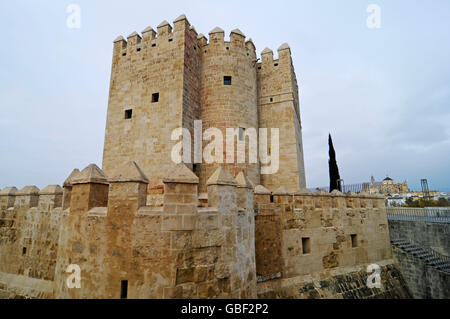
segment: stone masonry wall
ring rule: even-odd
[[[423,221],[389,220],[389,230],[391,238],[396,239],[404,238],[416,243],[431,247],[434,250],[446,256],[450,256],[450,223],[427,222]]]
[[[194,153],[194,120],[202,120],[204,130],[214,127],[219,129],[226,139],[225,128],[243,129],[246,155],[249,149],[249,137],[254,128],[259,135],[258,127],[275,128],[280,129],[280,161],[278,173],[270,175],[265,174],[260,181],[260,163],[251,163],[247,155],[244,163],[237,162],[235,145],[235,160],[227,165],[224,148],[224,162],[233,174],[244,172],[253,185],[261,184],[274,189],[282,185],[290,190],[296,190],[300,187],[305,187],[305,180],[298,89],[289,46],[285,43],[279,50],[279,59],[274,61],[265,49],[262,54],[262,63],[257,63],[256,50],[251,38],[246,41],[245,36],[238,28],[230,32],[230,41],[225,41],[223,29],[216,28],[209,33],[209,39],[195,31],[183,14],[173,22],[173,28],[166,20],[159,25],[156,32],[150,27],[142,31],[142,36],[134,32],[125,39],[119,36],[114,43],[102,168],[109,176],[116,167],[130,161],[136,161],[147,175],[153,177],[149,184],[149,190],[162,185],[161,181],[172,164],[170,159],[172,148],[178,141],[172,141],[171,136],[174,129],[182,127],[188,129],[191,134],[191,158]],[[203,162],[198,165],[186,163],[199,177],[199,187],[201,194],[206,192],[206,181],[219,164]],[[231,85],[225,85],[224,76],[231,76]],[[157,102],[152,95],[157,93],[159,97]],[[234,138],[238,142],[238,132]]]
[[[367,194],[357,195],[352,193],[345,195],[336,191],[331,194],[320,192],[313,194],[306,190],[296,193],[255,193],[255,203],[257,208],[255,246],[257,259],[256,270],[258,277],[258,297],[305,297],[304,290],[310,285],[320,288],[320,284],[329,285],[341,275],[348,274],[350,282],[369,275],[364,270],[368,264],[376,263],[397,274],[392,257],[386,215],[384,209],[384,200]],[[409,296],[401,279],[392,278],[388,276],[381,291],[362,292],[361,296],[357,295],[353,297],[367,297],[380,295]],[[340,288],[340,292],[312,293],[317,297],[350,297],[348,290],[353,285],[348,285],[348,289]],[[391,283],[389,278],[397,280]]]
[[[450,274],[438,270],[427,264],[421,259],[393,245],[393,253],[402,275],[413,297],[417,299],[450,299]]]
[[[208,191],[211,199],[209,207],[198,208],[198,179],[185,165],[179,165],[164,181],[164,198],[162,207],[146,206],[146,179],[123,175],[121,179],[116,175],[108,180],[107,207],[89,207],[88,194],[101,184],[86,183],[73,185],[71,206],[68,221],[63,224],[62,235],[60,239],[56,271],[55,298],[121,298],[121,283],[126,280],[128,287],[127,298],[256,298],[254,246],[254,226],[253,211],[243,207],[238,207],[238,186],[233,177],[223,180],[224,173],[209,180]],[[78,264],[82,271],[81,289],[67,289],[65,268],[71,263]],[[77,198],[81,191],[85,196]],[[253,202],[253,198],[243,202]],[[89,191],[85,185],[91,186]]]
[[[240,172],[235,178],[223,167],[219,167],[207,180],[207,202],[198,198],[198,178],[183,164],[176,166],[164,180],[162,205],[147,206],[147,179],[136,163],[131,162],[119,167],[109,179],[96,165],[90,165],[64,182],[64,198],[70,198],[70,204],[62,203],[63,192],[55,188],[55,194],[36,194],[36,189],[28,188],[29,195],[22,194],[19,202],[12,190],[3,190],[9,194],[0,196],[2,206],[0,224],[1,243],[0,294],[2,298],[24,297],[41,298],[122,298],[124,283],[127,288],[127,298],[343,298],[405,298],[409,295],[392,259],[382,199],[365,196],[303,192],[289,193],[262,191],[259,185],[254,191],[248,178]],[[369,289],[363,284],[367,278],[365,268],[370,262],[381,265],[383,289]],[[68,289],[66,282],[69,275],[66,270],[70,264],[79,264],[81,271],[81,289]],[[69,206],[66,210],[55,206]],[[301,239],[308,238],[309,244]]]
[[[270,137],[270,128],[279,128],[279,146],[280,165],[279,170],[275,174],[261,175],[261,184],[266,187],[273,190],[277,189],[281,186],[291,191],[306,187],[301,129],[300,115],[297,84],[289,46],[285,44],[278,49],[279,58],[274,61],[272,49],[265,49],[261,54],[262,62],[257,64],[258,98],[259,127],[268,129]]]
[[[27,186],[14,194],[0,195],[1,202],[10,204],[2,205],[0,213],[0,294],[7,298],[20,296],[36,297],[43,298],[52,296],[52,287],[55,271],[58,238],[60,231],[60,224],[64,218],[64,213],[61,208],[62,204],[62,189],[53,185],[48,187],[41,191],[33,186]],[[51,188],[51,192],[47,191]]]
[[[231,32],[229,41],[224,41],[225,33],[221,28],[216,28],[209,33],[209,43],[206,43],[206,38],[201,39],[202,60],[201,85],[201,98],[203,129],[214,128],[221,130],[225,144],[226,134],[226,128],[241,129],[255,129],[258,133],[257,90],[257,85],[254,59],[256,55],[254,47],[251,43],[245,43],[245,35],[237,29]],[[253,183],[260,184],[259,165],[250,163],[248,159],[243,163],[238,163],[236,154],[238,146],[234,146],[234,160],[225,166],[235,175],[242,170]],[[204,163],[199,165],[200,192],[204,192],[206,188],[206,181],[221,163]],[[224,76],[231,76],[231,85],[225,85]],[[247,140],[246,145],[245,154],[248,154],[249,144]],[[238,140],[238,133],[234,138],[236,144]],[[210,141],[206,141],[202,143],[205,147]],[[226,163],[225,156],[222,163]],[[243,134],[249,133],[244,130]],[[224,157],[226,152],[224,148]]]
[[[126,40],[120,37],[114,42],[114,46],[103,158],[103,170],[109,175],[119,166],[131,160],[136,161],[147,175],[153,177],[150,187],[160,184],[171,164],[170,157],[172,147],[176,143],[171,141],[171,134],[174,129],[190,123],[187,119],[198,118],[198,97],[195,92],[199,90],[197,85],[190,85],[199,77],[191,70],[198,70],[197,59],[199,54],[195,55],[192,45],[192,38],[196,38],[195,30],[189,28],[187,21],[181,17],[174,22],[174,30],[166,20],[158,26],[157,33],[151,28],[145,29],[142,33],[142,38],[136,33],[132,33]],[[125,110],[133,110],[130,120],[125,118]],[[157,102],[152,96],[156,93],[160,94]],[[187,78],[186,73],[192,74],[192,79]]]

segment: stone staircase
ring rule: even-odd
[[[430,248],[422,246],[418,244],[412,243],[405,239],[391,239],[391,243],[397,247],[425,261],[425,263],[435,268],[436,269],[450,274],[450,257],[442,255],[436,252]]]

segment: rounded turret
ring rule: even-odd
[[[245,138],[247,128],[258,129],[257,98],[255,48],[251,40],[245,42],[245,36],[238,28],[230,32],[230,41],[224,41],[225,32],[216,26],[209,34],[209,44],[201,35],[202,62],[201,83],[202,113],[201,117],[203,125],[203,130],[210,128],[220,129],[223,135],[224,153],[226,153],[226,128],[235,128],[236,135],[234,140],[235,148],[233,163],[226,163],[228,154],[224,154],[223,161],[234,175],[241,171],[247,175],[253,183],[259,184],[259,165],[255,163],[249,163],[248,155],[246,155],[245,163],[237,163],[237,142],[240,138],[246,142],[245,154],[248,154],[249,140]],[[199,165],[200,187],[205,187],[205,182],[217,168],[218,163],[208,164],[204,162]],[[208,145],[207,140],[203,145]]]

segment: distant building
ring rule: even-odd
[[[380,182],[376,182],[374,177],[372,175],[371,180],[369,186],[369,192],[372,193],[378,193],[386,195],[399,194],[406,194],[410,192],[406,180],[402,183],[395,183],[394,180],[387,176],[384,180]]]

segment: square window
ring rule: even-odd
[[[258,66],[259,71],[261,68],[261,66]]]
[[[126,53],[123,53],[122,56],[126,56]]]
[[[303,254],[309,254],[311,252],[310,239],[311,238],[307,238],[305,237],[303,238],[302,239],[302,248]]]
[[[357,235],[355,234],[351,234],[350,237],[351,235],[351,240],[352,248],[357,247],[358,247]]]
[[[140,52],[141,50],[141,48],[137,48],[137,52]]]
[[[224,85],[231,85],[232,81],[232,77],[230,76],[224,76]]]
[[[157,103],[159,100],[159,93],[153,93],[152,96],[152,103]]]
[[[125,110],[125,119],[131,119],[132,117],[132,109],[127,109],[129,110]]]

